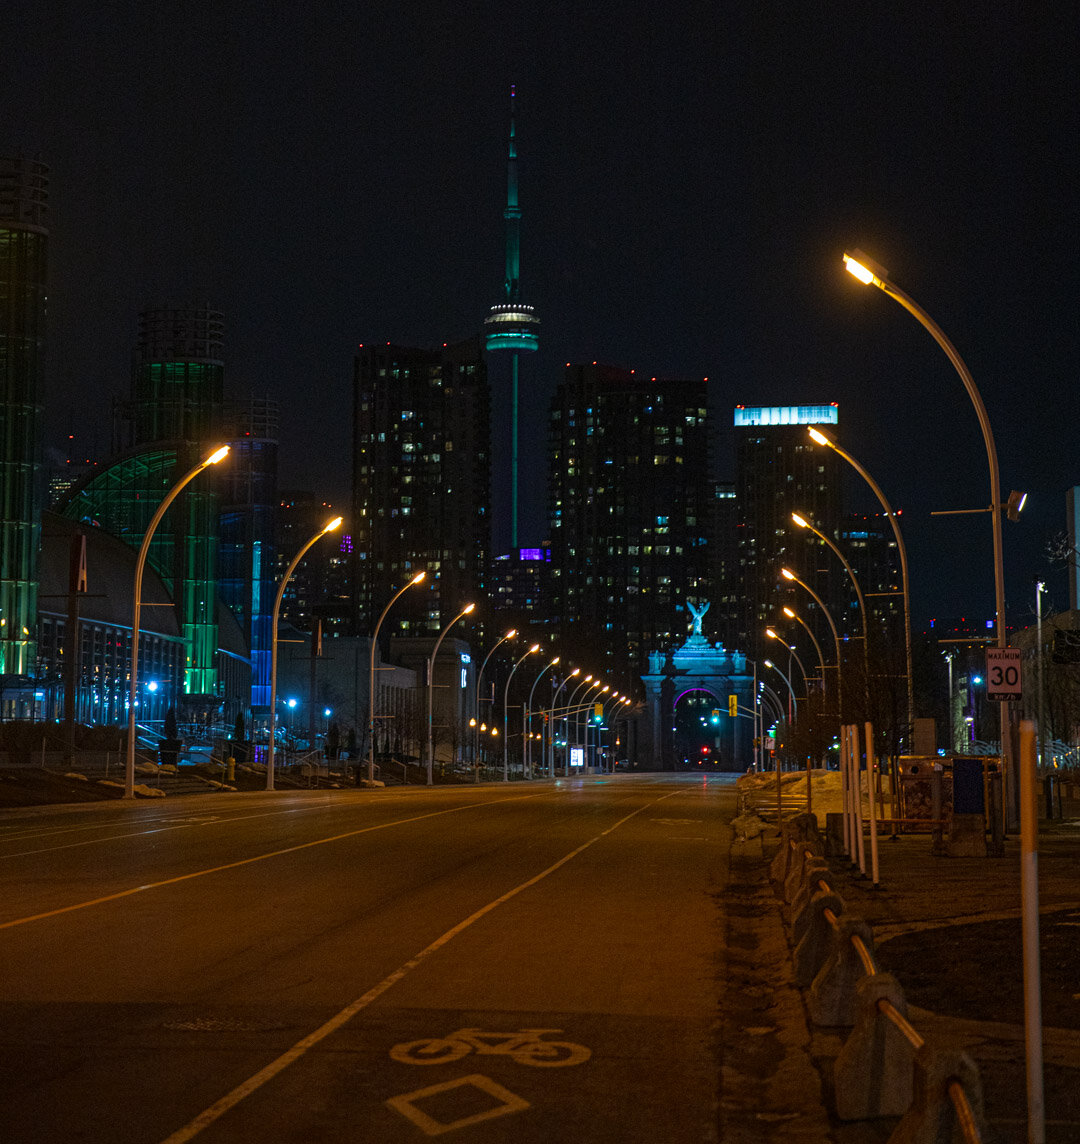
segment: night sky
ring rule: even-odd
[[[523,296],[539,309],[542,349],[524,364],[522,543],[542,539],[547,401],[566,361],[605,361],[663,377],[708,376],[718,426],[718,477],[729,478],[733,405],[840,402],[840,438],[904,512],[917,625],[936,615],[992,616],[994,590],[988,515],[930,518],[931,510],[989,505],[988,467],[975,412],[949,362],[913,318],[877,290],[860,287],[841,267],[844,247],[862,247],[941,324],[973,372],[995,429],[1004,487],[1031,493],[1022,523],[1005,525],[1008,611],[1021,624],[1033,613],[1035,575],[1049,578],[1049,607],[1066,607],[1065,576],[1046,559],[1047,540],[1064,528],[1065,489],[1080,479],[1072,443],[1080,411],[1077,294],[1078,27],[1076,5],[699,2],[612,6],[564,3],[229,0],[9,0],[0,7],[0,152],[38,156],[52,168],[48,444],[74,431],[91,456],[107,453],[110,399],[128,394],[137,312],[146,305],[204,300],[225,312],[228,391],[271,395],[282,403],[282,480],[344,502],[348,492],[352,355],[359,341],[433,345],[474,335],[501,291],[508,85],[518,86]],[[849,507],[877,506],[855,477]]]

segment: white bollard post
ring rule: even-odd
[[[877,791],[874,779],[875,757],[873,743],[873,724],[869,720],[864,724],[867,772],[869,794],[871,867],[872,886],[876,889],[879,884],[879,866],[877,820]]]

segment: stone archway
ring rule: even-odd
[[[746,654],[726,650],[722,644],[711,644],[701,632],[702,619],[709,606],[690,608],[695,620],[691,634],[681,647],[669,653],[653,652],[649,654],[648,673],[641,676],[645,686],[647,711],[639,742],[639,761],[645,768],[667,770],[698,768],[699,758],[691,758],[683,747],[693,740],[685,711],[681,730],[678,715],[681,703],[694,709],[689,719],[700,719],[699,702],[689,702],[689,696],[708,696],[709,723],[699,741],[709,746],[709,757],[712,768],[739,772],[748,769],[753,759],[754,720],[741,712],[753,709],[754,675],[748,674]],[[735,695],[740,713],[731,717],[728,708],[730,695]],[[712,711],[719,712],[714,723]]]

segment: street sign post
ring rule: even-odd
[[[987,698],[992,701],[1003,702],[1019,700],[1022,694],[1021,677],[1021,650],[1017,648],[1007,648],[987,647],[986,655]]]

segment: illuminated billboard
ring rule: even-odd
[[[838,424],[838,408],[836,402],[824,405],[758,407],[736,406],[734,413],[734,427],[785,425]]]

